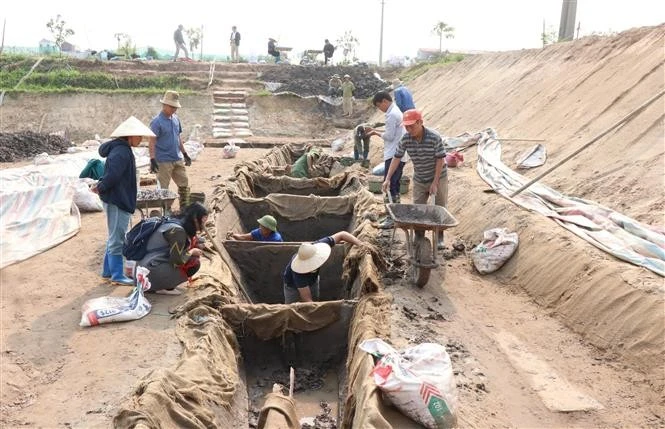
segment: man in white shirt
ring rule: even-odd
[[[366,130],[366,135],[373,136],[371,135],[380,136],[384,142],[384,161],[385,167],[384,176],[384,180],[400,141],[406,131],[402,123],[403,114],[399,109],[388,92],[380,91],[373,98],[373,105],[380,110],[385,113],[385,131],[382,133],[372,128]],[[389,192],[394,203],[399,203],[400,199],[400,182],[402,175],[403,168],[408,159],[406,154],[401,159],[390,178]],[[385,229],[393,227],[392,219],[390,217],[380,226]]]

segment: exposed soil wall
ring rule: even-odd
[[[549,157],[546,166],[525,174],[533,177],[603,131],[663,89],[663,45],[665,38],[665,25],[653,28],[643,28],[607,38],[587,38],[574,42],[557,44],[541,50],[500,53],[471,57],[454,65],[432,69],[407,85],[413,92],[417,107],[424,112],[425,124],[448,136],[494,127],[502,138],[544,138]],[[472,242],[479,242],[485,229],[506,226],[520,235],[520,251],[494,276],[501,284],[523,287],[536,302],[550,309],[568,325],[610,356],[620,355],[651,376],[652,384],[658,388],[663,387],[663,359],[665,355],[665,316],[663,310],[663,279],[649,271],[618,261],[545,218],[526,211],[495,194],[483,193],[488,187],[475,172],[475,151],[469,150],[465,167],[450,170],[449,209],[461,223],[453,232]],[[544,179],[544,183],[563,193],[596,201],[645,223],[663,225],[663,103],[661,99],[631,122],[607,136]],[[503,160],[512,167],[517,154],[533,146],[532,142],[503,142]],[[373,146],[374,162],[379,160],[380,143]]]
[[[161,109],[160,103],[161,95],[107,94],[92,93],[78,94],[44,94],[23,93],[19,94],[6,94],[0,110],[0,132],[36,131],[49,132],[66,131],[69,137],[76,143],[95,138],[95,134],[99,134],[102,138],[106,137],[123,121],[132,115],[147,124]],[[182,107],[177,113],[181,120],[184,128],[184,136],[188,137],[194,124],[201,124],[203,134],[210,134],[212,126],[212,98],[209,93],[181,95]]]

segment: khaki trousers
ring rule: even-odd
[[[231,50],[231,58],[232,62],[238,62],[239,58],[238,53],[238,45],[234,44],[236,43],[232,41],[230,44]]]
[[[422,184],[414,180],[413,182],[413,204],[428,204],[430,182],[427,184]],[[439,181],[435,198],[435,204],[447,208],[448,184],[447,175],[439,179]]]
[[[419,183],[420,182],[413,181],[413,204],[426,204],[428,203],[430,183],[426,184]],[[442,206],[447,209],[448,185],[448,180],[447,175],[439,179],[437,188],[437,192],[435,196],[435,205]],[[443,231],[441,231],[436,240],[443,243]],[[416,230],[415,234],[420,237],[424,236],[424,231],[420,231]],[[436,245],[438,244],[434,243],[432,244]]]
[[[349,116],[353,114],[353,99],[354,98],[351,97],[347,98],[343,98],[343,106],[342,104],[343,110],[343,114],[345,115],[349,115]]]
[[[164,189],[168,189],[172,178],[178,188],[188,187],[188,177],[185,168],[184,161],[180,160],[175,162],[158,162],[159,169],[157,172],[157,179],[161,188]]]

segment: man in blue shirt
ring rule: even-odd
[[[312,243],[303,243],[299,248],[297,253],[290,261],[283,273],[283,287],[286,305],[297,302],[312,302],[319,299],[319,272],[320,268],[328,258],[334,245],[344,241],[360,247],[363,243],[351,234],[345,231],[341,231],[330,236],[324,237]]]
[[[279,242],[283,242],[282,236],[277,230],[277,221],[272,215],[265,215],[257,220],[259,227],[246,234],[234,233],[230,234],[230,237],[236,240],[249,241]]]
[[[190,204],[190,190],[185,166],[191,166],[191,159],[185,151],[182,138],[182,126],[176,112],[181,106],[179,102],[179,94],[175,91],[167,91],[161,101],[163,110],[151,121],[150,127],[156,136],[149,139],[149,149],[151,166],[150,171],[156,173],[159,186],[163,189],[168,189],[171,179],[177,184],[179,196],[179,202],[182,209]]]
[[[391,89],[394,91],[394,99],[395,103],[399,108],[401,112],[405,112],[408,110],[415,109],[415,106],[411,92],[405,87],[400,79],[398,77],[392,81]]]

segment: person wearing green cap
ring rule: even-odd
[[[283,242],[282,236],[277,230],[277,221],[272,215],[265,215],[257,220],[259,227],[248,233],[241,234],[239,233],[234,233],[230,234],[230,238],[237,240],[252,241],[279,242]]]

